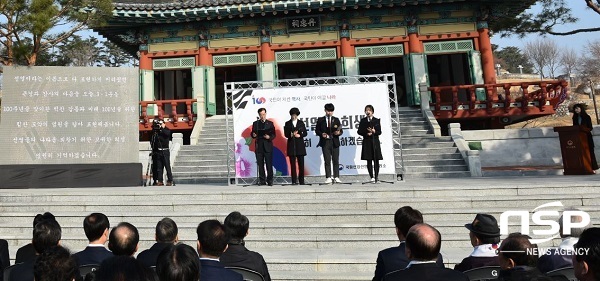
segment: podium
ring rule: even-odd
[[[564,170],[564,175],[587,175],[595,173],[593,172],[587,134],[590,130],[582,126],[564,126],[562,127],[554,127],[554,131],[559,133],[559,137]]]

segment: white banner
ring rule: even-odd
[[[251,178],[257,175],[256,160],[254,152],[254,142],[250,135],[252,123],[257,119],[259,108],[263,107],[267,109],[267,118],[274,123],[276,130],[276,138],[274,139],[273,166],[275,176],[290,176],[289,160],[286,154],[287,139],[283,135],[283,124],[290,119],[289,110],[293,107],[298,107],[301,112],[299,118],[307,125],[308,135],[305,139],[307,154],[305,158],[305,176],[312,176],[325,175],[321,147],[317,147],[320,138],[314,134],[315,126],[318,117],[325,116],[324,107],[325,103],[332,103],[335,107],[334,116],[339,118],[342,124],[343,133],[340,137],[340,152],[339,167],[341,176],[346,175],[368,174],[366,167],[366,161],[361,160],[362,136],[358,135],[357,131],[360,120],[365,117],[364,107],[370,103],[375,109],[375,117],[380,118],[382,131],[380,138],[383,159],[380,163],[380,174],[395,174],[395,165],[393,149],[388,91],[387,83],[370,83],[366,84],[339,85],[307,87],[292,87],[268,89],[250,89],[233,92],[233,115],[236,168],[236,177],[241,178]]]

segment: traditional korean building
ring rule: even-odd
[[[427,83],[431,92],[432,110],[442,126],[450,122],[461,122],[464,127],[473,129],[500,128],[507,124],[554,113],[561,87],[560,82],[497,84],[490,39],[490,27],[501,21],[513,18],[536,1],[510,0],[501,1],[481,0],[295,0],[260,1],[252,0],[191,0],[185,1],[135,0],[115,0],[112,18],[106,26],[94,29],[130,53],[138,55],[140,64],[140,99],[142,106],[140,131],[150,130],[147,121],[154,115],[174,119],[173,129],[189,134],[196,123],[207,116],[224,114],[224,82],[386,73],[395,73],[400,106],[418,106],[421,102],[418,83]],[[515,97],[505,92],[512,87],[521,88],[521,97]]]

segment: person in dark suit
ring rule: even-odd
[[[329,103],[324,106],[326,116],[318,118],[315,128],[315,132],[319,137],[319,142],[317,146],[322,148],[325,170],[326,179],[325,183],[329,184],[334,183],[341,183],[339,176],[339,150],[340,142],[339,137],[344,133],[339,119],[333,116],[335,108],[333,104]],[[332,175],[332,167],[333,169],[333,178]],[[333,167],[331,166],[333,161]]]
[[[469,224],[465,224],[465,227],[470,231],[469,235],[471,244],[474,248],[473,252],[467,257],[462,260],[461,263],[455,265],[454,269],[463,272],[472,269],[487,266],[499,266],[497,254],[498,246],[500,242],[500,230],[498,226],[497,221],[492,215],[486,214],[477,214],[473,222]]]
[[[79,279],[79,272],[77,263],[69,251],[69,250],[60,246],[53,246],[40,255],[39,255],[34,264],[33,274],[36,281],[71,281]]]
[[[596,227],[586,229],[581,235],[577,243],[574,248],[573,265],[574,273],[578,280],[583,281],[595,281],[600,280],[600,228]]]
[[[126,222],[121,222],[115,227],[111,231],[109,235],[109,242],[108,247],[112,252],[116,256],[134,256],[135,252],[137,252],[139,245],[139,232],[137,228],[131,224]]]
[[[267,184],[272,187],[273,183],[273,168],[272,164],[273,160],[273,141],[276,136],[274,124],[270,121],[266,119],[267,112],[265,108],[258,108],[259,120],[253,122],[251,135],[255,140],[255,153],[257,160],[257,166],[259,173],[259,185],[263,185]],[[267,175],[265,179],[265,167],[266,165]]]
[[[450,269],[439,267],[436,263],[441,246],[441,235],[437,229],[427,224],[422,223],[412,226],[409,231],[406,238],[406,256],[411,260],[406,268],[389,273],[384,276],[384,281],[411,281],[415,280],[424,281],[469,281],[469,278],[461,272]]]
[[[61,238],[61,226],[54,220],[43,220],[35,225],[33,233],[32,243],[37,255],[38,256],[53,247],[59,245]],[[34,265],[36,260],[35,258],[16,265],[12,270],[8,281],[32,281],[34,278]]]
[[[556,276],[550,277],[546,276],[537,269],[537,264],[538,258],[537,254],[530,254],[537,250],[537,246],[529,241],[530,237],[527,236],[520,233],[512,233],[502,241],[499,250],[498,258],[501,269],[498,275],[498,281],[536,281],[569,280],[562,276]]]
[[[366,117],[361,119],[358,128],[358,134],[363,137],[361,156],[361,160],[366,160],[368,172],[372,183],[376,183],[378,181],[379,169],[379,160],[383,159],[380,145],[379,136],[382,132],[380,123],[380,119],[373,117],[374,109],[372,105],[367,105],[365,108],[365,113]],[[372,166],[374,161],[374,167]]]
[[[32,243],[27,244],[18,249],[16,255],[15,264],[21,263],[35,259],[37,255]],[[34,229],[35,225],[43,220],[52,220],[56,221],[55,217],[51,212],[46,212],[42,214],[38,214],[34,217],[33,224]]]
[[[3,279],[3,277],[4,269],[9,266],[10,266],[10,259],[9,254],[8,243],[5,239],[0,239],[0,281],[4,280]]]
[[[298,108],[295,107],[290,109],[289,113],[292,118],[284,124],[284,133],[287,140],[287,154],[290,160],[291,170],[291,177],[293,185],[299,184],[304,186],[304,157],[306,154],[306,149],[303,138],[307,136],[307,130],[303,121],[298,119],[300,112]],[[299,171],[297,174],[296,163],[298,164]]]
[[[160,281],[184,281],[199,280],[200,276],[200,263],[198,255],[192,246],[181,244],[173,245],[162,250],[157,259],[156,272]]]
[[[244,238],[248,235],[249,225],[249,221],[247,217],[236,211],[229,214],[224,221],[225,228],[230,238],[227,250],[221,255],[220,260],[222,264],[228,267],[240,267],[250,269],[259,273],[262,275],[265,281],[271,281],[271,280],[267,265],[262,255],[256,252],[248,250],[245,246]]]
[[[242,275],[231,270],[225,268],[223,264],[219,261],[219,257],[227,250],[227,244],[228,240],[225,228],[218,220],[206,220],[199,224],[197,228],[197,234],[198,238],[197,245],[197,249],[200,257],[201,271],[201,275],[200,280],[205,281],[243,281]]]
[[[592,169],[595,170],[599,169],[595,154],[593,136],[591,132],[593,129],[591,118],[586,112],[584,104],[576,104],[573,108],[574,113],[572,118],[573,126],[581,126],[586,128],[590,130],[590,131],[586,133],[588,143]]]
[[[148,267],[157,266],[157,259],[162,250],[170,246],[172,246],[178,242],[178,228],[176,223],[172,219],[168,218],[164,218],[157,223],[155,231],[155,237],[156,243],[150,248],[139,253],[137,259],[143,264]]]
[[[394,216],[394,222],[397,236],[400,241],[400,245],[396,247],[393,247],[380,251],[377,258],[375,274],[372,280],[375,281],[381,281],[385,274],[406,268],[410,261],[405,252],[406,246],[405,242],[409,229],[416,224],[423,223],[423,217],[421,213],[409,206],[403,206],[397,210]],[[443,259],[442,255],[438,254],[436,263],[440,268],[444,268]]]
[[[99,213],[92,213],[85,218],[83,222],[83,226],[86,237],[88,238],[89,244],[84,250],[74,254],[73,256],[79,266],[86,265],[100,264],[104,259],[114,256],[111,252],[104,247],[104,245],[108,239],[110,224],[109,220],[106,215]]]
[[[90,280],[101,281],[111,281],[115,280],[132,281],[156,281],[156,273],[151,269],[144,266],[132,256],[120,255],[115,255],[115,256],[105,259],[97,270],[93,272],[95,276]]]
[[[572,258],[573,256],[574,246],[585,229],[589,228],[590,224],[584,227],[571,227],[571,233],[567,235],[568,234],[563,233],[563,216],[561,216],[558,221],[559,225],[559,230],[562,240],[558,247],[558,248],[550,250],[539,258],[537,268],[543,273],[559,269],[573,266]],[[580,223],[584,219],[580,216],[571,216],[571,223]],[[579,211],[577,208],[568,208],[567,211]]]

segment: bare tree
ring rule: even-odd
[[[574,73],[579,62],[579,58],[578,55],[574,49],[570,48],[566,48],[567,49],[564,49],[562,55],[561,53],[560,61],[564,70],[569,77]]]
[[[578,71],[582,77],[589,78],[595,78],[600,77],[600,40],[595,41],[586,43],[585,53],[582,57],[578,66]]]
[[[525,54],[533,64],[534,69],[539,73],[542,78],[546,76],[547,70],[551,76],[554,77],[555,73],[559,66],[560,55],[558,46],[555,41],[544,38],[540,38],[525,44],[525,48],[524,50]]]

